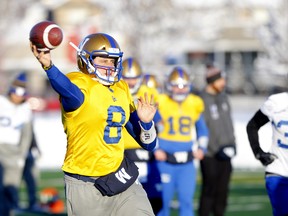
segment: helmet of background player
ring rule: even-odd
[[[140,87],[142,82],[143,76],[141,67],[138,61],[134,58],[131,58],[131,57],[124,60],[122,66],[123,64],[123,69],[122,76],[124,80],[128,83],[130,90],[130,91],[132,95],[136,94]]]
[[[14,80],[12,82],[10,86],[8,91],[8,95],[15,94],[18,96],[24,97],[27,96],[27,91],[26,87],[27,81],[27,76],[25,72],[21,72],[23,73],[18,74]]]
[[[170,74],[167,81],[166,86],[168,93],[172,99],[178,102],[181,102],[186,99],[186,98],[190,92],[191,84],[188,74],[182,67],[175,67]]]
[[[57,189],[52,187],[48,187],[41,190],[39,195],[40,197],[40,207],[44,210],[51,213],[63,213],[65,209],[65,205],[63,201],[60,198],[59,193]]]
[[[40,203],[43,205],[51,204],[52,203],[59,199],[59,193],[57,189],[56,188],[48,187],[50,188],[45,188],[40,191]]]
[[[98,81],[104,85],[109,85],[113,84],[117,82],[121,79],[122,71],[122,59],[123,53],[120,48],[117,42],[114,38],[107,34],[101,33],[97,33],[95,34],[91,34],[87,36],[82,40],[78,46],[79,50],[77,53],[77,62],[79,70],[86,74],[94,75]],[[115,67],[97,65],[92,61],[96,56],[110,58],[115,58]],[[107,71],[107,75],[102,75],[97,69],[103,69]]]
[[[143,84],[150,88],[158,89],[159,88],[159,84],[157,80],[155,75],[149,74],[145,74],[143,77]]]

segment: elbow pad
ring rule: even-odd
[[[157,134],[156,135],[156,130],[154,125],[154,121],[152,121],[152,127],[150,129],[146,130],[143,128],[139,120],[139,124],[141,129],[140,135],[140,139],[143,144],[149,144],[153,142],[156,138]]]

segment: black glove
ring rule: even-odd
[[[269,165],[270,164],[276,159],[278,158],[275,154],[269,153],[267,153],[261,150],[260,152],[256,154],[256,158],[265,166]]]

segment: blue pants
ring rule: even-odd
[[[266,189],[269,196],[273,211],[273,215],[276,216],[287,216],[288,214],[288,207],[287,203],[288,197],[288,179],[287,177],[275,176],[269,176],[269,175],[265,177],[266,183]]]
[[[3,169],[1,163],[0,164],[0,201],[1,199],[0,204],[0,215],[5,215],[4,210],[4,204],[3,202],[4,198],[4,193],[3,178]]]
[[[23,178],[26,184],[26,188],[27,188],[29,204],[28,208],[32,208],[36,205],[37,199],[36,192],[37,194],[37,189],[36,180],[33,174],[33,169],[35,162],[35,160],[30,151],[26,159],[24,168],[23,173]]]
[[[154,214],[157,215],[158,213],[162,208],[162,196],[161,181],[160,174],[158,169],[157,162],[154,160],[152,161],[147,162],[148,168],[147,182],[143,183],[141,183],[143,187],[147,194],[149,200],[151,204]]]
[[[12,210],[18,208],[18,200],[19,202],[18,193],[18,189],[13,186],[9,185],[5,185],[4,187],[3,181],[4,169],[0,163],[0,215],[3,216],[9,216]]]
[[[189,162],[184,164],[173,164],[165,162],[158,162],[158,166],[160,171],[162,183],[162,193],[163,207],[158,216],[170,216],[170,205],[171,201],[174,197],[176,191],[176,193],[180,204],[179,211],[179,216],[194,216],[193,200],[196,186],[196,170],[193,162]]]

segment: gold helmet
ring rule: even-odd
[[[145,74],[143,77],[143,81],[142,83],[148,87],[151,88],[158,89],[160,85],[159,84],[157,80],[155,75],[149,74]]]
[[[166,86],[169,94],[173,100],[180,102],[184,100],[190,92],[191,84],[188,74],[182,67],[175,67],[172,71],[168,77],[168,80]],[[175,92],[175,90],[174,89],[175,87],[182,90]]]
[[[123,53],[120,48],[117,42],[114,38],[107,34],[101,33],[97,33],[95,34],[91,34],[85,37],[80,43],[77,50],[77,62],[79,70],[86,74],[90,74],[95,75],[98,81],[105,85],[110,85],[117,82],[121,79],[122,65],[122,59]],[[112,67],[97,65],[93,63],[93,59],[98,56],[105,57],[114,58],[116,59],[115,63],[115,67]],[[98,72],[97,68],[106,69],[108,76],[103,76]],[[113,76],[109,75],[111,71],[115,72]]]
[[[139,63],[135,58],[129,57],[123,61],[123,69],[122,76],[123,78],[128,84],[132,95],[137,93],[141,85],[143,76],[142,75],[142,71],[141,67]]]

